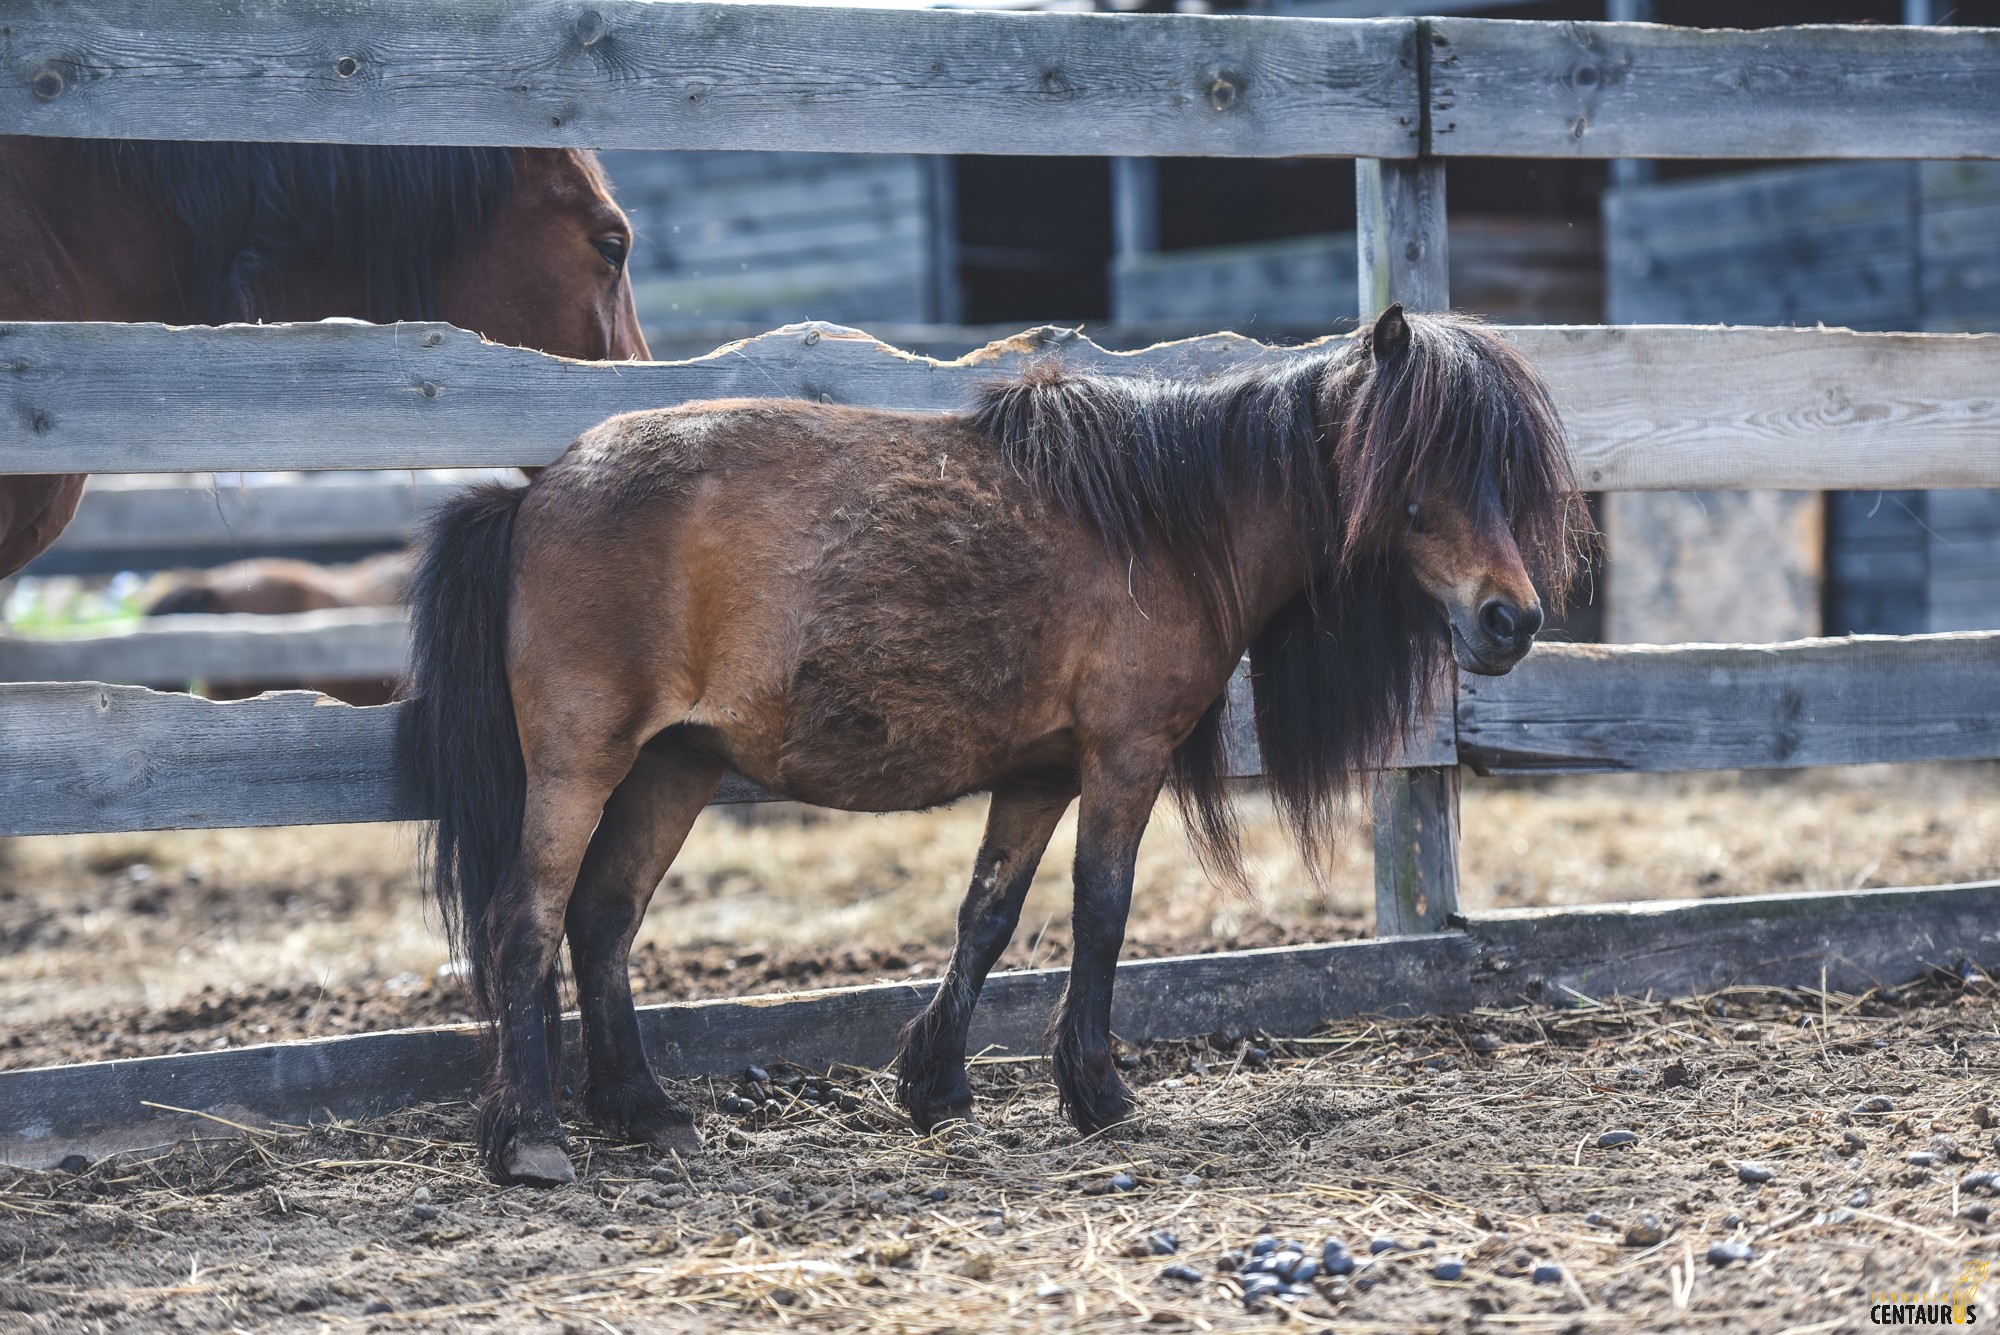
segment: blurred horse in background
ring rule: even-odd
[[[209,324],[353,317],[373,321],[444,320],[496,341],[583,360],[647,359],[626,269],[632,231],[593,155],[577,150],[107,141],[0,136],[0,321],[116,321]],[[49,546],[72,518],[84,489],[82,474],[0,477],[0,577],[16,572]]]

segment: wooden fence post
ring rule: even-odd
[[[1394,301],[1416,311],[1449,307],[1444,163],[1434,160],[1356,160],[1359,318],[1366,322]],[[1378,936],[1408,935],[1438,930],[1458,913],[1458,774],[1456,768],[1387,771],[1378,779],[1374,798],[1376,911]]]

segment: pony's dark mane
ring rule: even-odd
[[[280,271],[329,267],[357,269],[364,285],[367,318],[377,321],[435,318],[435,275],[458,247],[480,235],[514,186],[510,149],[102,140],[83,144],[84,161],[147,193],[165,213],[187,227],[195,245],[188,294],[197,319],[210,324],[263,317],[262,282]]]
[[[1577,540],[1587,528],[1560,423],[1540,381],[1512,348],[1470,318],[1396,313],[1398,337],[1379,353],[1370,334],[1207,383],[1073,375],[1046,366],[983,391],[971,419],[1040,495],[1098,531],[1118,556],[1175,560],[1199,579],[1222,626],[1249,642],[1257,730],[1267,783],[1281,814],[1314,867],[1321,865],[1360,776],[1394,757],[1412,714],[1444,680],[1449,647],[1437,609],[1417,584],[1400,547],[1418,499],[1443,500],[1476,515],[1498,504],[1528,564],[1558,607],[1573,576]],[[1227,550],[1227,498],[1245,486],[1263,486],[1285,499],[1308,576],[1297,597],[1261,627],[1239,625]],[[1212,871],[1240,880],[1240,853],[1228,794],[1219,697],[1175,755],[1174,787],[1200,857]]]

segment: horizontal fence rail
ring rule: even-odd
[[[1251,363],[1303,354],[1227,333],[1115,354],[1068,330],[1037,329],[947,363],[914,356],[837,325],[792,325],[690,361],[658,363],[580,363],[486,343],[449,325],[330,323],[173,329],[157,325],[0,323],[0,473],[412,468],[545,464],[581,431],[614,413],[712,397],[774,396],[931,412],[965,407],[978,385],[1050,356],[1082,369],[1125,375],[1213,375]],[[1653,326],[1515,326],[1501,330],[1547,378],[1571,435],[1581,479],[1592,490],[2000,486],[2000,396],[1990,390],[2000,369],[2000,335],[1855,333],[1847,330]]]
[[[1506,678],[1460,678],[1455,709],[1421,722],[1396,767],[1414,769],[1464,762],[1493,773],[1675,771],[2000,758],[2000,631],[1903,638],[1870,637],[1768,646],[1613,647],[1546,644]],[[426,815],[403,781],[394,735],[400,706],[357,709],[297,691],[230,703],[93,683],[0,684],[0,835],[69,833],[419,819]],[[1249,778],[1262,770],[1248,724],[1247,681],[1238,673],[1226,722],[1233,774]],[[769,795],[732,777],[717,801],[761,800]]]
[[[2000,884],[1499,911],[1470,916],[1453,930],[1424,935],[1125,962],[1119,966],[1112,1024],[1128,1040],[1187,1038],[1228,1025],[1280,1035],[1303,1035],[1327,1021],[1357,1014],[1407,1016],[1540,1001],[1581,1007],[1621,996],[1701,994],[1741,983],[1849,992],[1899,984],[1969,960],[1990,965],[2000,947],[1995,914]],[[78,1152],[91,1159],[269,1121],[293,1125],[383,1114],[421,1102],[472,1098],[482,1073],[477,1030],[463,1024],[0,1073],[0,1164],[47,1169]],[[672,1078],[731,1074],[752,1063],[877,1067],[894,1056],[894,1035],[929,999],[935,983],[913,980],[779,996],[716,999],[639,1008],[641,1037],[655,1070]],[[1001,972],[989,979],[971,1029],[974,1048],[1020,1056],[1044,1050],[1048,1015],[1068,979],[1065,970]]]
[[[154,0],[14,0],[7,8],[0,133],[59,136],[626,148],[1065,155],[1414,156],[1421,125],[1413,22],[1047,13],[1021,14],[627,0],[302,0],[282,5],[186,5]]]
[[[148,620],[108,633],[47,637],[0,634],[0,682],[89,682],[181,687],[198,680],[214,685],[394,678],[402,675],[408,647],[407,622],[399,609],[354,608],[281,615],[178,615]]]
[[[1876,25],[1710,30],[1642,24],[1441,18],[1429,20],[1431,154],[1555,158],[1990,158],[2000,154],[2000,29]]]
[[[0,74],[0,134],[636,148],[1065,155],[1688,157],[1952,158],[2000,156],[1999,31],[1953,27],[1816,27],[1724,32],[1619,23],[915,11],[611,0],[476,0],[443,6],[418,0],[320,0],[257,8],[176,5],[160,0],[20,0],[9,6],[6,63]]]

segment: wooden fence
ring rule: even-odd
[[[0,133],[939,153],[1357,155],[1361,309],[1447,306],[1445,157],[1452,156],[2000,157],[2000,31],[1820,27],[1722,34],[1623,24],[869,11],[755,5],[386,0],[223,10],[139,0],[13,0],[0,88]],[[1221,1005],[1275,1029],[1354,1009],[1431,1008],[1564,993],[1580,961],[1603,991],[1905,978],[1956,953],[1994,957],[1996,886],[1634,908],[1466,919],[1456,912],[1456,761],[1507,774],[2000,758],[2000,635],[1965,635],[1741,647],[1540,648],[1510,678],[1463,682],[1383,786],[1378,811],[1378,927],[1395,941],[1132,965],[1119,1024],[1131,1036],[1198,1031]],[[949,364],[907,356],[845,330],[799,325],[690,362],[609,368],[492,347],[444,326],[181,329],[104,325],[0,325],[0,472],[419,467],[540,463],[608,412],[746,392],[935,411],[960,406],[974,383],[1027,356],[1054,355],[1117,372],[1202,374],[1282,353],[1227,335],[1120,357],[1048,330]],[[1591,489],[1942,487],[2000,486],[2000,399],[1989,393],[2000,345],[1989,337],[1804,330],[1580,326],[1506,331],[1552,382]],[[357,710],[287,695],[230,705],[90,683],[0,685],[0,834],[420,817],[393,749],[395,709]],[[0,1075],[0,1154],[23,1162],[180,1129],[136,1107],[137,1089],[180,1089],[179,1108],[366,1110],[402,1094],[431,1059],[430,1095],[462,1078],[464,1035],[438,1031],[100,1067]],[[650,1009],[647,1040],[669,1071],[713,1070],[762,1051],[870,1060],[919,995],[906,987],[818,995],[716,1026],[714,1006]],[[1024,1005],[994,1004],[973,1041],[1028,1042]],[[994,994],[1040,1006],[1052,983],[1022,974]],[[1328,982],[1337,967],[1360,968],[1368,981]],[[1237,771],[1257,767],[1237,728]]]

